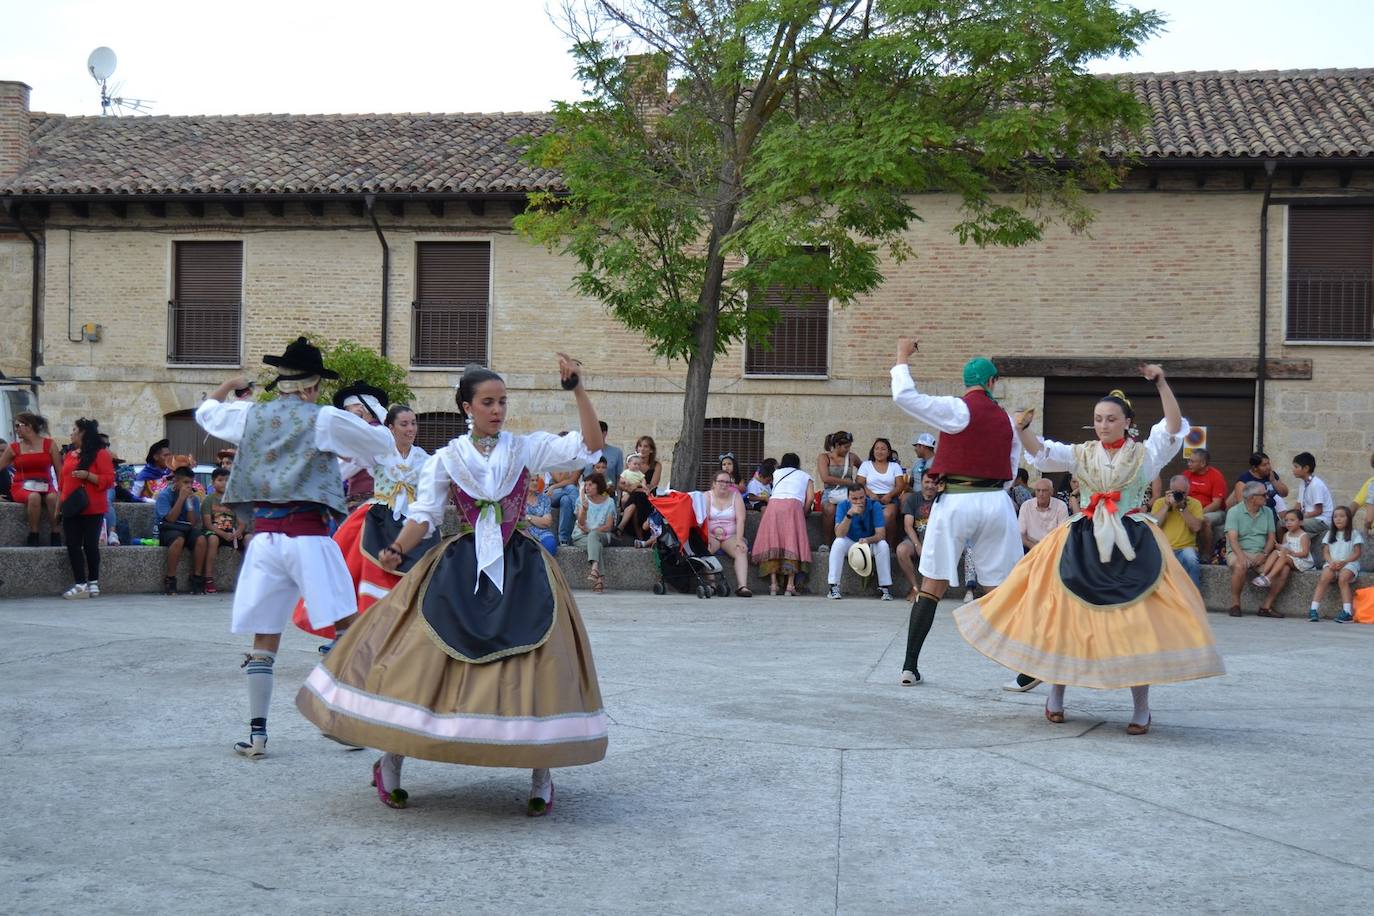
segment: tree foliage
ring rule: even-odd
[[[1109,155],[1144,118],[1140,106],[1127,90],[1087,71],[1092,61],[1133,52],[1161,24],[1157,15],[1098,0],[567,0],[561,18],[587,92],[582,100],[555,104],[551,131],[528,139],[527,161],[562,174],[567,192],[534,195],[515,225],[526,237],[576,259],[575,290],[604,303],[614,318],[643,335],[656,355],[689,363],[682,429],[673,464],[673,486],[685,488],[693,477],[713,358],[742,339],[766,340],[777,310],[747,305],[749,290],[796,291],[819,288],[843,304],[880,286],[884,258],[899,262],[913,253],[905,239],[922,192],[955,193],[963,203],[957,236],[976,245],[1021,245],[1038,239],[1054,219],[1080,231],[1092,217],[1083,193],[1112,187],[1121,165]]]

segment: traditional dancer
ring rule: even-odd
[[[903,337],[897,343],[897,364],[891,370],[893,399],[900,408],[914,418],[941,431],[930,472],[940,477],[940,492],[930,512],[919,563],[922,585],[911,611],[901,683],[908,686],[921,682],[918,657],[934,620],[937,604],[958,572],[959,559],[967,547],[974,559],[982,586],[996,586],[1004,580],[1023,554],[1014,507],[1005,490],[1014,478],[1021,451],[1012,420],[991,395],[999,379],[995,365],[983,356],[969,360],[962,371],[966,391],[961,397],[924,395],[916,391],[908,363],[920,341]]]
[[[235,751],[246,757],[262,757],[267,743],[267,716],[273,685],[273,667],[282,632],[298,599],[304,596],[312,626],[346,628],[356,613],[355,592],[338,546],[328,535],[332,514],[342,515],[346,505],[337,461],[340,454],[382,457],[395,447],[390,433],[347,412],[315,403],[321,379],[338,377],[323,365],[321,352],[302,336],[288,346],[282,356],[264,356],[264,362],[280,372],[267,389],[278,388],[282,397],[262,404],[246,400],[224,403],[230,393],[249,384],[242,376],[225,381],[196,410],[196,421],[208,433],[238,445],[238,452],[223,501],[227,504],[252,504],[255,532],[244,557],[233,602],[231,632],[254,634],[253,648],[242,664],[249,680],[250,738],[235,744]]]
[[[384,390],[359,379],[337,391],[332,399],[333,406],[354,414],[375,427],[383,425],[389,406],[389,398]],[[370,463],[349,457],[342,457],[339,462],[340,472],[344,482],[347,507],[352,512],[372,499],[375,484]]]
[[[383,804],[405,808],[408,795],[398,785],[405,756],[462,764],[533,768],[527,813],[539,817],[552,807],[554,791],[550,768],[593,763],[606,755],[608,719],[603,709],[590,648],[574,599],[556,562],[523,528],[527,475],[584,467],[603,443],[599,423],[571,359],[559,353],[559,369],[578,406],[581,434],[513,434],[504,430],[507,409],[506,386],[498,374],[477,366],[465,371],[455,399],[470,423],[470,433],[453,440],[426,463],[404,529],[380,554],[382,564],[395,569],[427,533],[439,529],[452,484],[461,528],[418,561],[409,574],[340,640],[298,693],[297,705],[325,734],[347,743],[377,747],[386,752],[373,766],[373,783]]]
[[[384,548],[393,543],[400,532],[406,511],[415,498],[421,469],[430,456],[424,449],[414,445],[417,429],[415,414],[407,405],[394,405],[383,414],[383,425],[391,434],[394,444],[390,453],[372,461],[349,459],[357,474],[366,474],[371,495],[368,500],[354,510],[333,535],[342,552],[356,591],[358,614],[364,613],[378,600],[383,599],[420,556],[438,542],[438,531],[431,532],[419,548],[394,571],[383,567],[378,556]],[[334,626],[316,627],[311,625],[305,604],[303,600],[296,605],[293,620],[300,629],[333,640],[336,635]],[[320,646],[321,654],[329,652],[330,644]]]
[[[1025,557],[998,590],[955,611],[956,624],[967,642],[997,662],[1052,684],[1044,715],[1053,723],[1064,722],[1064,685],[1100,688],[1131,687],[1135,707],[1126,733],[1143,736],[1151,726],[1147,685],[1215,676],[1225,672],[1205,616],[1204,602],[1159,528],[1139,509],[1143,492],[1181,447],[1189,427],[1159,365],[1145,365],[1141,374],[1156,385],[1165,414],[1143,443],[1132,438],[1133,407],[1120,391],[1113,391],[1096,403],[1093,420],[1097,441],[1071,445],[1042,439],[1029,432],[1030,412],[1021,416],[1017,431],[1033,465],[1045,472],[1072,471],[1089,501],[1081,513],[1048,534]]]

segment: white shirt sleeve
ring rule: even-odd
[[[865,460],[860,465],[855,476],[868,480],[872,478],[876,472],[872,462]]]
[[[408,520],[427,525],[427,535],[441,528],[449,495],[450,477],[441,458],[443,452],[450,446],[446,446],[427,459],[419,471],[415,498],[406,508],[405,513]]]
[[[1076,465],[1071,446],[1054,440],[1042,439],[1042,444],[1040,450],[1034,454],[1028,454],[1027,459],[1031,466],[1043,472],[1050,473],[1076,470]]]
[[[254,402],[246,401],[221,402],[213,399],[206,399],[195,410],[195,421],[206,433],[237,445],[241,442],[246,424],[248,410]]]
[[[893,401],[908,415],[943,432],[956,433],[966,428],[970,418],[967,406],[961,398],[949,396],[932,396],[919,393],[911,376],[909,366],[902,364],[894,366],[890,371]]]
[[[580,470],[594,461],[593,453],[588,451],[580,433],[573,432],[560,436],[546,432],[535,432],[524,436],[526,452],[526,465],[533,472]]]
[[[1008,491],[1014,486],[1017,470],[1020,464],[1023,451],[1015,419],[1008,414],[1008,418],[1012,428],[1011,452],[1010,457],[1010,477],[1004,485],[1003,489]]]
[[[1162,419],[1152,427],[1150,434],[1144,443],[1147,451],[1145,470],[1147,477],[1152,480],[1159,475],[1160,470],[1179,452],[1191,428],[1187,418],[1182,418],[1179,433],[1171,435],[1167,429],[1167,420]]]
[[[317,415],[315,427],[315,448],[350,458],[361,467],[369,467],[394,451],[394,436],[384,425],[372,426],[352,413],[329,406],[323,406]]]

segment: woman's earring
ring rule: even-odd
[[[472,418],[470,414],[465,416],[466,426],[469,433],[473,430],[473,422]]]

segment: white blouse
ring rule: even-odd
[[[867,487],[874,495],[881,496],[891,492],[894,488],[896,478],[904,472],[902,468],[896,461],[888,460],[887,465],[887,473],[880,473],[876,468],[874,462],[866,460],[859,467],[857,476],[864,479]]]
[[[782,499],[793,499],[799,501],[804,501],[808,484],[811,482],[811,476],[800,469],[780,468],[775,473],[770,502]]]

